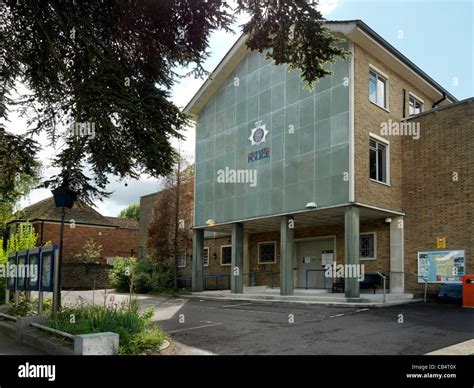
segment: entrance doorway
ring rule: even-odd
[[[335,237],[323,237],[321,238],[307,239],[296,242],[296,257],[297,279],[297,288],[319,289],[328,288],[330,287],[330,279],[325,279],[323,263],[332,263],[335,259]]]

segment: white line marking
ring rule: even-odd
[[[344,314],[338,314],[334,315],[328,317],[330,318],[339,317],[346,315]]]
[[[254,303],[250,302],[248,303],[233,304],[222,306],[220,307],[222,308],[227,308],[237,306],[250,305]]]
[[[211,327],[219,325],[222,325],[222,323],[213,323],[215,324],[211,324],[199,326],[188,328],[179,329],[166,332],[169,334],[172,333],[177,333],[177,332],[193,330],[202,328]]]

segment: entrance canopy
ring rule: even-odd
[[[360,222],[365,222],[378,219],[399,216],[403,216],[405,213],[370,206],[356,203],[352,204],[348,204],[316,209],[310,209],[290,214],[281,214],[244,220],[238,222],[243,224],[246,232],[253,233],[271,232],[280,230],[281,216],[293,216],[295,229],[311,227],[334,225],[344,223],[345,207],[351,205],[357,205],[360,209]],[[217,223],[209,222],[209,226],[198,228],[198,229],[226,234],[231,234],[233,223]]]

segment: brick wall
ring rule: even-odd
[[[369,133],[380,135],[381,123],[389,120],[400,121],[403,116],[403,89],[406,89],[406,112],[408,116],[408,93],[412,92],[424,100],[425,109],[430,109],[434,101],[430,100],[425,94],[408,83],[403,78],[358,45],[355,45],[354,51],[355,63],[355,97],[354,105],[355,115],[355,200],[359,202],[393,210],[402,211],[402,168],[401,164],[402,150],[401,136],[382,136],[390,142],[390,187],[370,180],[369,171]],[[369,75],[369,63],[384,73],[388,75],[389,112],[370,102],[368,81]]]
[[[226,237],[205,238],[204,245],[205,248],[209,248],[209,266],[203,266],[204,275],[230,275],[231,267],[230,265],[221,265],[221,246],[227,245],[231,245],[231,236]],[[187,251],[188,257],[185,268],[178,268],[178,276],[192,276],[192,259],[188,258],[193,254],[191,249]],[[215,288],[216,280],[214,279],[207,279],[206,281],[209,288]],[[231,286],[228,284],[229,278],[224,279],[224,288],[228,288]]]
[[[139,257],[141,258],[146,257],[148,253],[146,245],[147,239],[148,228],[151,220],[153,212],[153,208],[157,199],[158,199],[159,193],[154,193],[140,198],[140,210],[139,233]]]
[[[361,223],[360,228],[360,233],[369,232],[377,232],[377,256],[376,260],[362,260],[361,262],[365,267],[365,272],[372,272],[379,271],[388,274],[390,269],[390,254],[389,247],[390,243],[389,230],[389,226],[383,220]],[[272,264],[258,265],[258,271],[270,270],[274,272],[274,286],[279,288],[280,276],[279,278],[280,266],[280,237],[279,232],[268,232],[264,233],[255,233],[249,235],[249,272],[257,271],[258,257],[258,242],[276,241],[276,263]],[[295,239],[336,235],[336,246],[335,259],[337,263],[344,264],[344,224],[337,225],[330,225],[323,227],[315,227],[295,229]],[[204,247],[210,247],[210,267],[204,267],[204,274],[230,274],[231,266],[220,266],[220,247],[223,245],[231,245],[231,240],[230,236],[225,238],[209,239],[205,239]],[[256,286],[266,285],[270,285],[270,275],[259,275],[256,279]],[[181,276],[191,276],[192,268],[192,262],[188,260],[186,268],[179,271]],[[211,287],[213,280],[209,280]],[[246,283],[250,280],[245,278]]]
[[[110,288],[111,286],[109,280],[109,272],[112,267],[105,264],[98,264],[65,262],[62,267],[62,288],[70,290],[79,290],[102,289]]]
[[[446,237],[447,249],[465,249],[467,273],[474,273],[474,216],[473,212],[474,194],[474,153],[472,149],[474,142],[474,99],[442,109],[437,112],[418,116],[410,120],[420,122],[421,128],[421,136],[420,140],[403,139],[403,208],[406,213],[405,222],[405,271],[417,272],[417,252],[436,250],[436,237]],[[415,279],[407,279],[407,288],[420,288]],[[439,286],[430,286],[430,292],[435,292]],[[453,180],[453,173],[458,173],[458,181]]]
[[[77,261],[75,255],[83,252],[83,246],[89,239],[93,239],[95,243],[102,246],[102,262],[105,262],[105,257],[122,256],[129,256],[133,250],[136,256],[138,252],[138,230],[107,227],[99,227],[76,225],[72,229],[66,222],[64,232],[64,246],[63,263]],[[59,244],[60,234],[60,224],[44,223],[41,243],[50,241],[54,244]],[[35,224],[35,229],[41,237],[41,224]]]

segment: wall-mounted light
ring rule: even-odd
[[[217,223],[212,219],[208,219],[206,222],[207,225],[209,226],[213,226]]]
[[[314,202],[308,202],[306,205],[306,209],[313,209],[317,208],[317,204]]]
[[[392,218],[388,217],[389,218],[385,218],[385,222],[387,223],[391,223],[392,222]]]

